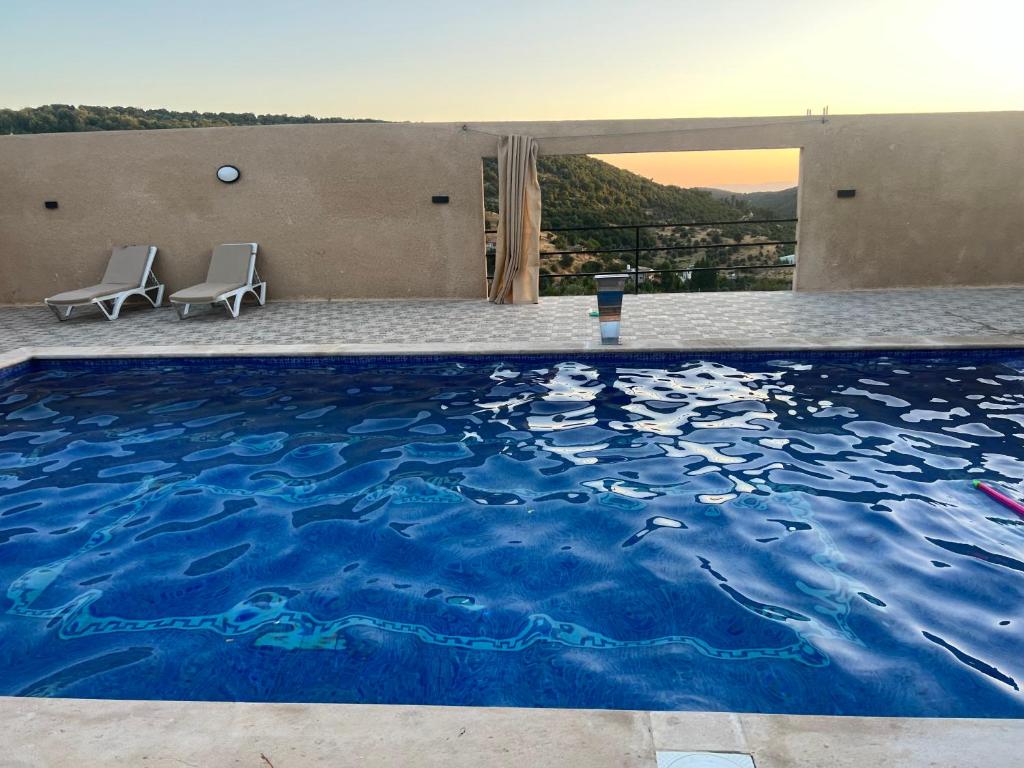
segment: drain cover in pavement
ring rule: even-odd
[[[656,753],[658,768],[756,768],[750,755],[740,753],[660,751]]]

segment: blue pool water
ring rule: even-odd
[[[971,487],[972,478],[1024,492],[1024,356],[991,352],[936,358],[925,355],[717,355],[708,360],[676,355],[509,358],[39,362],[6,372],[0,387],[0,695],[635,708],[862,715],[1024,717],[1024,521]]]

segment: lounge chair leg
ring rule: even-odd
[[[239,314],[242,297],[244,295],[244,291],[239,291],[239,292],[228,297],[221,299],[222,300],[227,311],[232,318],[237,318]]]
[[[95,302],[107,319],[111,321],[117,319],[122,306],[127,297],[123,295],[122,296],[118,296],[112,300],[112,305],[110,310],[107,309],[103,301],[97,301]]]
[[[48,308],[55,314],[59,321],[64,321],[70,319],[74,307],[70,305],[62,309],[62,308],[49,304],[47,304]]]
[[[142,295],[155,307],[159,307],[162,303],[164,291],[164,285],[159,283],[148,287],[144,290]],[[150,291],[156,289],[156,295],[155,299],[150,296]]]
[[[187,303],[182,304],[176,303],[173,304],[179,319],[183,320],[188,316],[191,304]]]
[[[161,283],[150,267],[145,282],[145,287],[142,294],[147,298],[154,307],[159,307],[162,302],[164,291],[164,284]],[[155,300],[149,297],[149,292],[156,289],[156,296]]]
[[[245,294],[252,293],[259,306],[264,306],[266,299],[266,282],[260,282],[262,283],[253,284],[244,289],[240,295],[244,298]]]

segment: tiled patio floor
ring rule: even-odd
[[[0,354],[18,347],[226,344],[479,343],[579,344],[597,339],[597,321],[588,314],[597,305],[594,297],[544,298],[539,305],[493,306],[481,300],[357,300],[326,302],[273,302],[264,307],[246,306],[238,320],[230,320],[222,310],[179,321],[172,309],[129,309],[114,323],[91,311],[62,324],[44,307],[0,307]],[[690,344],[725,339],[816,339],[842,337],[999,336],[1024,333],[1024,289],[995,288],[907,290],[824,293],[763,292],[626,296],[622,342],[634,347]]]

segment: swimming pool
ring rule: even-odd
[[[469,357],[35,361],[4,372],[0,383],[0,694],[151,699],[400,703],[699,710],[854,715],[1017,717],[1024,715],[1021,627],[1024,622],[1024,521],[970,487],[975,478],[1024,492],[1024,354],[1013,352],[682,355],[678,354]]]

